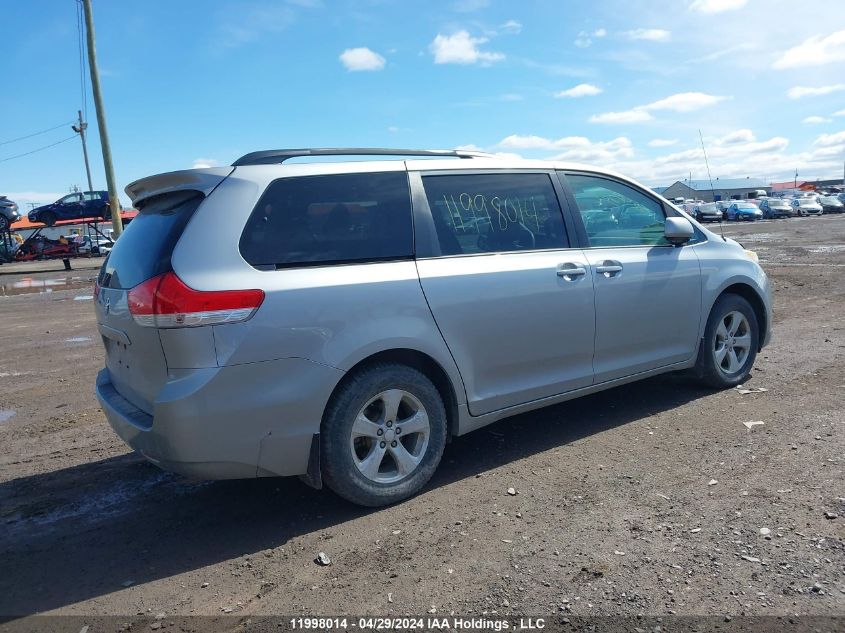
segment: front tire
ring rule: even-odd
[[[0,215],[0,233],[2,233],[6,232],[10,225],[9,219],[4,215]]]
[[[716,302],[711,311],[699,349],[697,368],[698,377],[704,385],[717,389],[731,388],[743,382],[748,376],[755,361],[759,342],[759,326],[754,310],[746,299],[736,294],[723,294]]]
[[[39,218],[41,222],[45,225],[49,227],[55,225],[57,219],[55,213],[47,211],[49,212],[42,213]]]
[[[331,398],[323,418],[320,435],[322,476],[328,487],[341,497],[359,505],[373,507],[392,504],[412,496],[428,482],[440,462],[446,441],[447,423],[445,407],[441,395],[429,378],[417,370],[405,365],[390,363],[380,363],[360,370],[343,384]]]

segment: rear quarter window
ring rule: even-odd
[[[196,191],[178,191],[151,197],[139,204],[139,213],[128,225],[103,264],[98,281],[102,287],[130,289],[150,278],[171,270],[171,257],[176,244],[187,223],[203,199],[203,195]]]
[[[405,172],[339,174],[278,179],[270,184],[248,219],[240,240],[240,251],[245,260],[254,267],[267,270],[289,267],[385,261],[411,258],[413,254],[413,228],[408,180]]]

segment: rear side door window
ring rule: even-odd
[[[258,269],[385,261],[413,258],[413,232],[409,189],[406,172],[343,174],[285,178],[271,182],[248,219],[240,240],[240,251],[245,260]]]
[[[459,174],[455,175],[423,175],[422,181],[429,206],[441,255],[456,255],[568,248],[568,242],[560,206],[550,176],[546,174]]]
[[[670,246],[663,235],[666,216],[662,205],[656,200],[628,185],[618,181],[597,176],[581,174],[566,174],[565,178],[571,190],[584,225],[590,247],[651,246]]]

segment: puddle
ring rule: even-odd
[[[0,409],[0,424],[7,422],[9,420],[17,414],[14,410],[10,410]]]
[[[82,295],[74,297],[74,301],[84,301],[93,300],[93,296],[91,295]]]
[[[0,283],[0,296],[12,296],[24,294],[31,294],[51,292],[61,290],[73,290],[85,288],[90,288],[94,281],[95,277],[86,277],[74,276],[72,277],[41,279],[30,277],[26,277],[18,281],[6,283]]]
[[[66,339],[65,340],[66,343],[79,343],[88,342],[92,340],[92,337],[86,336],[83,336],[79,337],[74,337]]]

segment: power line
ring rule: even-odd
[[[0,142],[0,145],[4,145],[27,139],[51,131],[61,128],[74,123],[74,121],[68,121],[50,128],[33,133],[20,137]]]
[[[72,136],[59,141],[27,152],[12,156],[0,159],[0,163],[26,156],[39,152],[76,138],[76,133]]]

